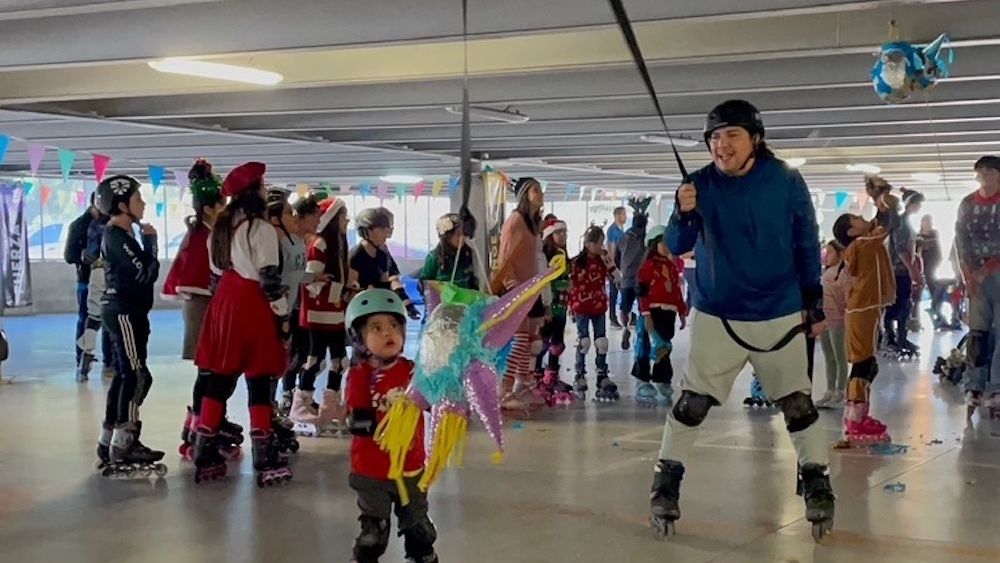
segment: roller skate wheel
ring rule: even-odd
[[[657,517],[655,516],[650,516],[650,524],[657,536],[665,538],[676,534],[675,525],[675,521]]]
[[[832,531],[833,523],[829,519],[824,521],[814,522],[812,524],[812,536],[815,542],[820,542],[824,536]]]
[[[154,466],[154,473],[159,477],[163,477],[167,475],[168,469],[166,465],[161,463],[159,463]]]
[[[300,448],[300,443],[296,440],[294,439],[289,442],[288,447],[290,451],[294,453],[298,452]]]

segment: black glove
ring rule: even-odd
[[[366,437],[373,436],[377,425],[376,412],[374,409],[352,409],[347,418],[348,429],[352,435]]]

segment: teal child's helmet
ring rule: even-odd
[[[665,233],[665,227],[661,226],[654,226],[647,231],[645,238],[645,243],[647,247],[652,243],[657,242]]]
[[[400,318],[401,322],[405,324],[407,316],[406,308],[399,296],[394,292],[387,289],[369,289],[359,293],[350,300],[345,315],[345,324],[349,329],[357,331],[355,325],[369,316],[376,314],[391,314]]]

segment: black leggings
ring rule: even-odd
[[[121,313],[105,310],[102,315],[103,328],[110,335],[117,374],[110,384],[107,395],[105,425],[110,427],[139,422],[139,407],[147,394],[153,378],[146,366],[148,340],[150,332],[148,318],[145,314],[135,314]]]
[[[309,358],[314,358],[316,363],[302,370],[299,386],[303,391],[315,391],[315,379],[319,373],[320,362],[329,356],[330,360],[327,388],[338,392],[341,388],[344,369],[343,365],[347,355],[346,346],[346,333],[341,330],[310,330],[310,339]]]
[[[205,387],[205,393],[202,403],[202,409],[199,424],[205,430],[213,433],[218,430],[225,412],[225,405],[234,392],[238,379],[238,375],[231,375],[211,374]],[[273,412],[271,408],[271,385],[272,377],[261,377],[245,378],[248,392],[251,432],[269,434]]]
[[[291,328],[291,343],[289,353],[289,365],[282,379],[282,387],[285,392],[295,389],[297,376],[306,362],[308,356],[310,352],[310,330],[300,327],[299,318],[299,311],[292,311],[290,318]]]

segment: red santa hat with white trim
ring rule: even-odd
[[[317,228],[317,232],[323,232],[330,223],[337,215],[340,211],[346,209],[346,204],[344,200],[339,198],[331,197],[324,200],[319,203],[319,208],[322,214]]]
[[[547,238],[556,232],[561,230],[566,231],[567,229],[567,224],[557,218],[553,215],[548,215],[543,222],[543,229],[542,231],[543,239]]]

